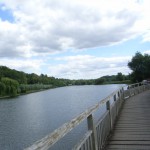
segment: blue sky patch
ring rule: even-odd
[[[0,16],[1,20],[6,21],[13,22],[14,20],[13,14],[12,14],[11,10],[5,9],[4,8],[5,6],[4,5],[0,5]]]

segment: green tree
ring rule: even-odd
[[[133,72],[131,74],[131,78],[133,82],[139,82],[145,79],[150,78],[150,55],[146,54],[143,55],[139,52],[138,51],[129,63],[128,62],[128,66]]]
[[[26,84],[27,82],[26,74],[23,72],[22,72],[12,69],[9,68],[4,66],[0,66],[0,76],[2,77],[6,77],[16,80],[21,84]]]
[[[2,78],[1,81],[5,86],[5,91],[4,95],[15,96],[17,95],[18,87],[19,87],[19,83],[15,80],[8,78]]]
[[[123,81],[124,79],[124,75],[120,72],[119,72],[116,77],[116,80],[119,81]]]
[[[38,75],[33,73],[32,74],[28,74],[27,76],[27,80],[28,84],[35,84],[40,83],[40,79]]]
[[[103,77],[96,79],[95,82],[96,85],[103,84],[105,82],[105,78]]]

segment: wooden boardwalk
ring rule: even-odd
[[[114,129],[108,141],[106,148],[106,150],[150,150],[150,90],[144,92],[134,96],[126,100],[125,100],[124,104],[117,121],[115,125]]]

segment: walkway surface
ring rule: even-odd
[[[150,90],[144,92],[134,96],[126,100],[120,113],[120,115],[117,121],[113,131],[112,135],[109,140],[107,145],[106,150],[150,150]]]

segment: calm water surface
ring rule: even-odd
[[[118,89],[121,85],[105,85],[97,86],[91,85],[93,86],[72,86],[53,89],[35,93],[30,94],[21,96],[11,99],[4,99],[0,100],[0,150],[21,150],[31,145],[36,141],[47,135],[55,129],[59,127],[64,123],[72,119],[82,112],[87,108],[91,106],[114,91]],[[70,150],[72,146],[76,143],[86,130],[86,122],[83,123],[72,131],[64,138],[59,142],[52,147],[53,150]]]

